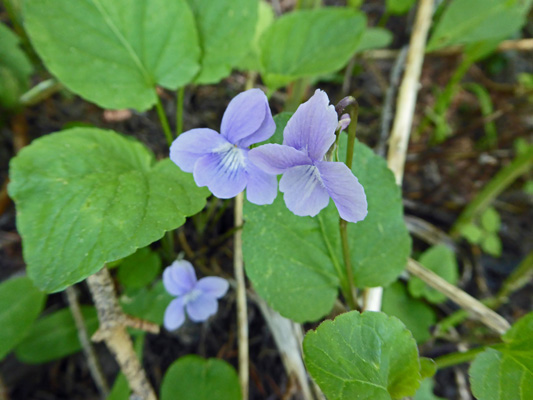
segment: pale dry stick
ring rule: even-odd
[[[74,320],[79,340],[82,346],[83,351],[87,360],[89,371],[93,379],[102,398],[106,398],[109,393],[109,387],[102,371],[101,366],[95,352],[89,337],[78,299],[77,291],[74,286],[71,286],[66,289],[66,295],[70,310]]]
[[[252,298],[259,307],[272,333],[286,371],[288,376],[296,381],[301,391],[303,400],[312,400],[315,398],[312,393],[307,376],[306,370],[302,358],[302,351],[301,347],[304,334],[301,325],[281,316],[280,314],[270,308],[264,300],[260,296],[254,295]],[[323,396],[318,395],[319,400],[323,398]]]
[[[476,299],[457,287],[451,284],[431,270],[429,270],[413,259],[409,259],[407,265],[407,271],[411,274],[417,277],[434,289],[442,293],[465,310],[475,318],[488,327],[500,334],[504,333],[510,328],[510,324],[501,316]]]
[[[529,38],[528,39],[512,40],[508,40],[501,42],[495,50],[496,52],[511,51],[516,51],[525,52],[533,50],[533,39]],[[389,49],[378,49],[376,50],[370,50],[363,52],[363,57],[371,59],[393,59],[398,56],[399,50]],[[464,48],[460,46],[452,46],[427,53],[430,56],[453,56],[461,54],[464,50]]]
[[[132,341],[126,329],[126,321],[128,319],[121,309],[118,302],[112,280],[106,266],[98,272],[88,277],[87,282],[97,309],[100,326],[98,330],[93,336],[93,341],[104,341],[113,354],[128,382],[133,394],[144,400],[157,400],[156,395],[134,350]]]
[[[234,272],[237,285],[236,293],[237,313],[238,335],[239,373],[239,377],[243,400],[248,400],[249,374],[249,356],[248,333],[248,325],[245,281],[242,248],[242,229],[236,229],[234,237]],[[242,191],[235,197],[234,218],[235,227],[239,227],[243,225],[243,207],[244,199]]]
[[[433,12],[433,0],[420,0],[410,40],[405,69],[396,104],[396,114],[392,129],[387,160],[389,168],[393,171],[397,184],[401,185],[407,149],[419,86],[419,82],[424,56],[425,46]],[[364,309],[372,311],[380,311],[383,287],[376,287],[367,289],[364,299]]]

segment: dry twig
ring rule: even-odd
[[[118,302],[113,284],[108,269],[105,267],[98,272],[88,277],[87,282],[97,309],[100,325],[98,331],[94,334],[92,339],[96,341],[104,341],[113,354],[119,365],[122,372],[125,376],[133,393],[140,398],[146,400],[156,400],[156,395],[151,385],[148,380],[145,372],[135,353],[131,339],[126,329],[128,319],[121,309]],[[152,331],[158,330],[154,326],[151,326]],[[154,325],[147,322],[145,325]]]
[[[248,399],[249,373],[249,356],[248,333],[248,324],[246,298],[246,291],[243,262],[242,247],[242,229],[236,229],[234,237],[234,272],[237,285],[236,295],[237,309],[238,337],[239,363],[239,377],[241,386],[242,394],[244,400]],[[234,222],[236,227],[242,226],[243,222],[243,204],[244,200],[242,192],[235,197]]]
[[[489,308],[479,301],[460,289],[446,281],[438,275],[424,267],[415,260],[409,259],[407,266],[407,271],[422,280],[427,284],[445,295],[464,309],[470,313],[473,317],[498,333],[503,334],[510,328],[510,324],[501,316]]]

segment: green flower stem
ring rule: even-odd
[[[348,222],[341,218],[339,219],[339,227],[344,261],[348,283],[348,296],[346,300],[352,309],[355,309],[357,304],[357,290],[355,287],[349,247],[347,227]],[[350,113],[351,121],[348,127],[348,143],[345,163],[350,170],[352,169],[353,156],[356,133],[359,107],[357,101],[354,99],[351,105],[351,111]]]
[[[173,139],[171,131],[168,120],[165,113],[160,99],[158,95],[157,97],[156,108],[159,119],[169,146],[173,143]]]
[[[186,88],[182,87],[177,90],[176,97],[177,97],[176,112],[176,137],[180,135],[183,131],[183,117],[184,99],[184,95],[185,89]]]
[[[533,146],[530,146],[528,150],[514,159],[510,164],[500,170],[495,176],[470,203],[463,211],[455,223],[451,230],[450,235],[456,238],[460,236],[461,228],[470,223],[486,209],[498,195],[502,192],[521,175],[528,171],[533,164]]]
[[[293,112],[297,109],[306,93],[309,87],[309,78],[302,78],[293,82],[289,87],[288,93],[289,91],[288,97],[285,103],[284,111]]]
[[[436,364],[437,369],[441,369],[468,362],[472,361],[479,353],[483,352],[486,348],[483,346],[476,348],[472,349],[465,352],[457,352],[448,354],[438,357],[434,360]]]
[[[297,0],[297,2],[295,6],[295,9],[310,9],[317,8],[321,6],[321,0]]]

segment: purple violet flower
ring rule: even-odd
[[[248,158],[249,146],[266,140],[274,134],[276,127],[265,95],[260,89],[251,89],[241,93],[232,99],[223,115],[220,134],[213,130],[206,128],[193,129],[183,133],[173,142],[170,148],[170,159],[184,171],[193,173],[195,181],[198,186],[207,186],[216,197],[223,198],[232,198],[247,188],[247,198],[250,202],[261,205],[266,204],[271,204],[277,195],[277,178],[261,170],[251,163]]]
[[[180,327],[185,320],[185,310],[192,321],[199,322],[207,320],[211,315],[215,314],[218,308],[218,304],[217,300],[226,294],[229,286],[228,282],[224,279],[219,277],[207,277],[197,280],[194,268],[191,263],[185,260],[177,260],[164,270],[163,277],[163,283],[167,293],[178,297],[171,301],[166,309],[164,317],[164,325],[167,330],[174,330]]]
[[[331,196],[342,218],[350,222],[359,222],[367,216],[367,202],[363,187],[344,163],[327,161],[323,158],[335,141],[335,132],[339,125],[338,117],[325,92],[318,90],[308,101],[300,105],[285,127],[283,144],[267,144],[250,150],[249,157],[258,167],[271,174],[283,174],[280,183],[280,191],[284,193],[284,199],[287,206],[294,214],[301,216],[315,216],[328,205]],[[344,126],[347,118],[342,118],[340,125]]]

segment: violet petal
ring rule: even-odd
[[[312,160],[308,157],[306,153],[289,146],[276,144],[265,144],[249,151],[248,156],[251,162],[264,171],[271,174],[278,174],[283,173],[288,169],[295,166],[312,164]]]
[[[248,148],[250,145],[262,142],[268,139],[275,133],[276,127],[274,120],[272,116],[270,108],[267,101],[265,96],[265,117],[260,127],[252,134],[237,142],[237,146],[244,147]]]
[[[218,304],[216,298],[208,294],[202,293],[198,297],[186,304],[186,310],[191,320],[195,322],[199,322],[207,320],[211,315],[215,314],[218,308]]]
[[[229,287],[229,283],[225,279],[218,277],[204,277],[197,282],[196,289],[200,290],[204,293],[215,298],[219,298],[225,295]]]
[[[207,128],[201,128],[197,129],[193,129],[183,133],[176,139],[175,139],[170,148],[170,159],[184,171],[187,172],[193,172],[196,161],[203,156],[226,144],[227,140],[215,131]]]
[[[194,288],[197,282],[197,278],[193,267],[191,263],[185,260],[177,260],[172,263],[172,265],[166,268],[163,273],[163,283],[167,292],[174,296],[182,296],[186,294]]]
[[[178,328],[182,325],[185,320],[184,306],[182,297],[172,300],[165,310],[164,319],[164,325],[166,329],[170,331],[174,330]]]
[[[304,151],[310,156],[313,161],[318,161],[322,160],[324,156],[335,140],[335,133],[338,123],[338,117],[333,105],[329,105],[329,100],[325,92],[320,90],[316,90],[314,95],[306,102],[300,105],[285,127],[283,144]]]
[[[316,216],[329,202],[329,196],[322,182],[317,168],[312,165],[307,165],[303,166],[297,166],[290,169],[284,173],[280,181],[280,189],[284,194],[284,199],[288,209],[298,216]]]
[[[259,205],[272,204],[277,195],[278,190],[277,189],[278,184],[276,175],[269,174],[256,167],[253,163],[249,162],[246,168],[248,179],[246,189],[246,195],[249,202]]]
[[[230,102],[223,116],[221,126],[221,133],[231,144],[237,144],[255,134],[262,126],[264,121],[267,117],[268,103],[266,96],[260,89],[251,89],[235,96]],[[274,133],[275,127],[272,131],[272,135]]]
[[[247,183],[247,175],[245,170],[246,158],[246,152],[241,149],[239,149],[228,143],[228,146],[215,153],[208,154],[202,157],[196,162],[193,173],[195,181],[198,186],[207,186],[214,195],[219,198],[231,198],[243,191]]]
[[[358,180],[344,163],[338,162],[320,162],[316,164],[325,187],[335,204],[341,217],[348,222],[357,222],[363,220],[366,216],[368,207],[365,193],[363,187]]]

